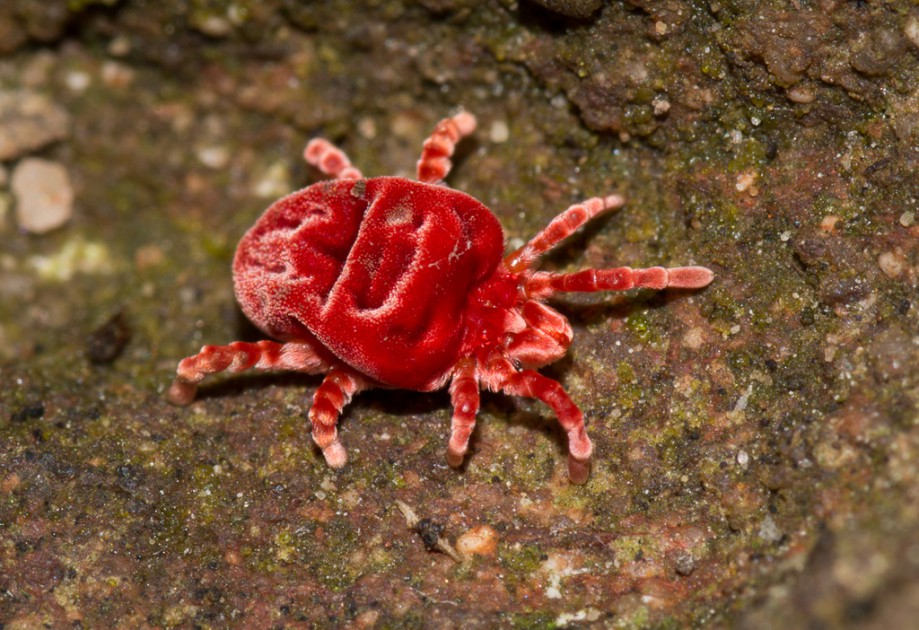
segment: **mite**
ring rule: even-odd
[[[247,370],[285,370],[325,375],[309,410],[313,438],[331,468],[343,468],[348,458],[335,426],[343,408],[357,392],[378,386],[428,392],[449,385],[453,411],[446,459],[454,468],[462,465],[480,404],[480,389],[539,399],[554,412],[568,436],[568,476],[573,483],[584,483],[589,475],[592,444],[586,432],[583,414],[559,383],[535,371],[563,357],[572,340],[572,328],[566,318],[544,302],[557,293],[705,287],[714,277],[706,267],[587,269],[568,274],[533,270],[538,258],[599,213],[622,206],[620,195],[592,198],[569,207],[525,245],[505,257],[503,229],[492,212],[475,198],[443,185],[457,141],[473,132],[477,123],[471,114],[463,112],[441,121],[423,146],[415,180],[399,177],[363,177],[343,152],[324,139],[313,139],[304,150],[305,160],[333,179],[316,183],[275,202],[242,238],[233,261],[235,295],[245,315],[273,340],[206,347],[180,362],[167,399],[180,406],[192,402],[198,384],[209,374]]]

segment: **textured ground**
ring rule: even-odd
[[[919,176],[919,12],[913,2],[765,1],[761,2],[448,0],[349,2],[178,0],[5,0],[0,7],[0,598],[0,627],[406,627],[685,627],[903,627],[919,613]],[[480,130],[463,148],[450,183],[492,206],[512,239],[525,239],[571,202],[615,190],[630,200],[623,210],[584,231],[545,263],[550,268],[703,264],[717,272],[715,284],[699,293],[571,296],[557,302],[577,330],[569,358],[545,371],[561,380],[586,412],[596,449],[593,477],[583,488],[566,483],[564,437],[541,404],[486,395],[466,470],[455,472],[443,460],[450,412],[447,395],[389,391],[359,395],[344,417],[342,432],[352,463],[334,474],[311,445],[304,414],[318,380],[287,375],[214,379],[191,408],[171,408],[162,398],[178,360],[205,344],[259,338],[233,302],[229,263],[238,238],[272,200],[317,178],[299,159],[305,140],[321,134],[341,144],[366,174],[411,174],[422,141],[437,120],[460,106],[478,114]],[[397,500],[442,528],[446,539],[492,530],[498,541],[462,563],[426,550],[421,535],[408,530]],[[66,178],[34,175],[47,161],[65,170]]]

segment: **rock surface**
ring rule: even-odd
[[[69,132],[70,119],[66,110],[41,94],[26,90],[1,90],[0,95],[0,161],[11,160],[39,149],[53,142],[66,138]]]

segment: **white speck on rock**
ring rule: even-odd
[[[907,267],[907,261],[904,255],[898,249],[881,253],[878,258],[878,264],[883,273],[888,277],[892,279],[897,277],[902,274]]]
[[[572,623],[580,624],[576,622],[595,622],[599,620],[603,613],[599,610],[593,607],[589,607],[573,613],[562,613],[556,619],[556,624],[560,627],[565,627]]]
[[[913,45],[919,48],[919,16],[913,15],[907,19],[904,28],[904,33]]]
[[[781,531],[775,522],[771,515],[767,515],[763,520],[760,526],[759,533],[759,537],[765,541],[771,543],[777,543],[782,539],[783,535]]]
[[[506,122],[501,120],[498,120],[493,122],[490,128],[489,133],[490,140],[494,143],[503,143],[507,141],[510,135],[508,126]]]
[[[209,168],[217,170],[226,167],[229,162],[230,156],[229,150],[223,146],[205,146],[197,149],[196,154],[199,161],[204,165]]]
[[[86,72],[77,70],[69,72],[65,75],[65,83],[70,90],[79,93],[84,91],[91,85],[91,76]]]
[[[740,467],[745,470],[749,467],[749,455],[746,451],[742,450],[738,452],[736,458],[737,462]]]
[[[26,158],[17,165],[12,174],[11,189],[16,198],[16,210],[17,222],[21,228],[31,233],[42,234],[64,225],[72,217],[74,194],[67,170],[61,164],[37,158]]]

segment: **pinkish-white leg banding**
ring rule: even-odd
[[[569,450],[568,467],[569,480],[573,483],[582,485],[589,478],[592,444],[586,433],[583,414],[579,408],[571,399],[560,383],[530,369],[518,371],[508,361],[500,360],[490,364],[491,378],[498,388],[506,394],[539,399],[551,408],[568,436],[568,446]]]
[[[476,363],[473,358],[464,358],[459,361],[450,386],[451,401],[453,406],[453,413],[451,423],[451,434],[448,445],[447,456],[448,463],[455,468],[461,466],[468,448],[470,436],[475,426],[476,417],[480,404],[479,386],[475,376]]]
[[[191,403],[195,396],[198,384],[208,375],[223,372],[235,373],[250,369],[263,370],[289,370],[312,374],[324,373],[329,367],[308,344],[294,342],[286,343],[265,340],[253,343],[245,342],[236,342],[223,346],[205,345],[198,354],[183,359],[178,365],[176,378],[167,393],[167,398],[172,404],[185,405]]]
[[[701,288],[707,286],[714,278],[713,271],[703,267],[694,266],[671,268],[656,267],[643,269],[634,269],[626,267],[603,269],[587,269],[571,273],[535,272],[526,280],[526,292],[531,297],[543,298],[559,292],[577,292],[622,291],[634,288],[647,288],[659,290],[667,288]]]
[[[353,166],[345,153],[323,138],[315,138],[308,143],[304,151],[304,158],[307,163],[317,168],[323,173],[338,179],[361,179],[363,174]]]
[[[422,182],[435,183],[444,179],[452,167],[451,158],[457,144],[461,138],[472,133],[476,127],[476,118],[468,112],[461,112],[454,116],[441,120],[437,125],[429,138],[424,142],[421,156],[417,164],[417,179]]]
[[[528,268],[543,254],[550,250],[584,224],[601,213],[620,208],[624,203],[624,199],[618,195],[611,195],[603,198],[592,198],[571,206],[555,218],[542,230],[538,233],[525,245],[508,256],[505,260],[505,265],[511,272],[519,272]]]
[[[337,421],[343,409],[350,401],[353,395],[365,388],[363,380],[348,371],[334,367],[327,375],[313,396],[313,403],[308,414],[311,422],[313,440],[321,450],[329,466],[336,469],[342,468],[347,462],[347,453],[339,439],[337,429]]]

